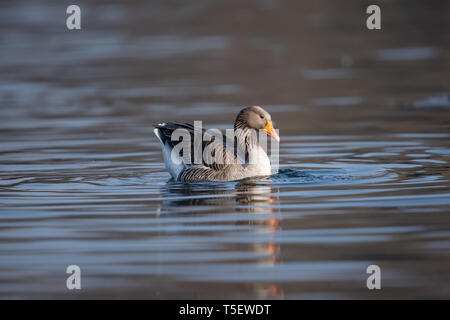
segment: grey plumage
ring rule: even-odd
[[[241,110],[234,123],[234,140],[221,133],[212,134],[205,129],[199,130],[190,124],[182,122],[169,122],[156,125],[154,131],[161,143],[167,169],[175,180],[188,182],[213,181],[229,181],[242,179],[250,176],[270,174],[270,164],[267,172],[267,163],[268,159],[266,154],[259,145],[256,132],[257,129],[263,129],[271,119],[269,114],[260,107],[252,107]],[[182,137],[191,141],[184,141],[185,146],[189,145],[189,155],[184,149],[174,150],[180,141],[173,141],[174,132],[182,133]],[[249,160],[256,153],[260,158],[262,153],[265,158],[262,165],[258,163],[249,164]],[[173,164],[177,162],[170,156],[174,151],[181,160],[181,164]]]

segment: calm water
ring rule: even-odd
[[[2,1],[0,5],[0,254],[0,298],[268,298],[273,299],[332,298],[450,298],[450,73],[449,5],[448,1],[391,1],[382,7],[382,32],[365,29],[365,6],[357,0],[340,3],[324,0],[310,4],[288,1],[239,2],[200,0],[194,3],[158,1],[152,3],[77,1],[82,10],[82,32],[65,29],[65,5],[55,2]],[[181,184],[169,180],[151,124],[169,120],[203,120],[206,127],[229,128],[241,106],[258,104],[270,111],[280,132],[280,172],[269,178],[226,183]],[[77,292],[66,290],[67,265],[78,264],[82,271],[82,289]],[[382,290],[368,291],[366,268],[375,263],[382,269]]]

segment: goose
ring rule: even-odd
[[[271,175],[271,165],[270,160],[260,143],[262,137],[266,135],[279,142],[280,138],[272,123],[271,115],[265,110],[258,106],[243,108],[238,114],[234,123],[234,128],[231,132],[231,138],[228,130],[225,136],[219,131],[207,130],[182,122],[168,122],[155,125],[154,132],[161,145],[166,169],[174,180],[184,182],[233,181],[253,177]]]

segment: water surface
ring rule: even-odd
[[[267,298],[271,299],[362,298],[450,298],[450,169],[449,36],[448,2],[392,1],[383,8],[383,32],[365,30],[364,7],[357,0],[338,7],[333,1],[321,0],[317,5],[288,1],[263,1],[232,5],[227,1],[205,1],[191,5],[158,1],[146,4],[139,2],[78,2],[83,11],[83,31],[65,30],[65,6],[53,0],[44,5],[25,1],[4,1],[0,6],[1,43],[0,117],[0,298]],[[241,106],[258,104],[270,111],[280,132],[280,172],[270,177],[233,182],[184,184],[172,181],[165,170],[158,141],[153,134],[151,124],[169,120],[204,120],[204,127],[229,128]],[[373,263],[382,269],[382,290],[372,292],[366,288],[366,268]],[[82,267],[82,290],[66,290],[66,267],[73,264]]]

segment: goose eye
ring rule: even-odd
[[[261,117],[259,118],[264,119],[264,116],[262,115],[259,116]]]

